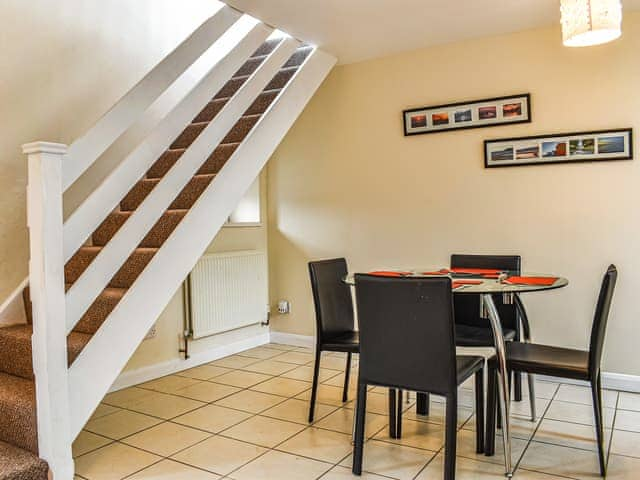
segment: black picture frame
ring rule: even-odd
[[[403,110],[403,118],[404,136],[410,136],[444,132],[456,130],[463,130],[524,123],[530,123],[532,118],[531,93],[505,96],[408,109]],[[514,107],[508,111],[507,107]]]
[[[573,163],[591,163],[603,161],[633,160],[633,128],[617,128],[615,129],[586,131],[508,138],[484,140],[484,168],[496,168]]]

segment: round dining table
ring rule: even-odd
[[[378,270],[369,273],[374,275],[392,277],[428,277],[449,276],[452,280],[452,293],[456,295],[480,295],[479,309],[481,317],[488,319],[493,332],[499,375],[498,385],[505,458],[505,475],[511,478],[513,474],[511,451],[511,436],[509,419],[510,393],[506,358],[505,341],[497,307],[493,296],[501,295],[505,304],[515,303],[520,315],[526,315],[519,295],[524,293],[548,291],[564,287],[570,282],[565,278],[547,274],[515,274],[514,272],[467,268],[455,269],[444,269]],[[350,285],[355,285],[354,275],[349,275],[343,280]],[[532,410],[532,417],[535,421],[535,410]],[[525,335],[524,341],[529,341],[529,336]],[[532,397],[532,409],[535,405]]]

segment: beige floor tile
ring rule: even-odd
[[[89,420],[94,420],[110,414],[115,413],[121,410],[120,408],[105,404],[101,403],[94,411]]]
[[[274,378],[258,384],[251,387],[252,390],[283,396],[290,397],[297,395],[311,388],[311,383],[282,377],[274,377]]]
[[[173,394],[182,389],[199,383],[202,381],[182,376],[174,375],[170,375],[138,385],[139,387],[159,392]]]
[[[627,410],[640,411],[640,394],[624,392],[619,392],[619,398],[617,408]]]
[[[585,424],[586,425],[594,425],[594,415],[592,406],[574,403],[564,402],[554,400],[547,411],[544,417],[554,420]],[[603,411],[605,419],[605,427],[609,428],[613,425],[614,409],[604,408]]]
[[[282,377],[290,378],[303,381],[312,382],[313,378],[313,366],[299,366],[289,371],[282,374]],[[319,382],[323,383],[334,377],[341,374],[337,371],[323,368],[320,368],[319,373]]]
[[[305,365],[310,363],[314,361],[314,356],[309,353],[291,351],[283,353],[272,359],[275,361],[298,364],[299,365]],[[325,368],[330,368],[325,365],[321,364]]]
[[[596,452],[597,448],[595,428],[593,426],[573,423],[562,422],[549,419],[543,419],[533,439],[534,441],[564,446],[574,448],[579,448]],[[605,438],[609,438],[611,434],[611,430],[605,430]]]
[[[351,471],[351,467],[336,466],[322,477],[321,476],[322,480],[353,480],[354,478],[358,478],[361,480],[388,480],[388,477],[385,477],[371,473],[366,472],[362,472],[362,474],[359,478],[354,476]]]
[[[531,416],[531,410],[529,401],[528,397],[523,396],[522,401],[518,402],[512,401],[510,409],[510,415],[528,418],[532,417]],[[549,399],[539,398],[538,397],[535,399],[536,411],[536,415],[539,417],[543,415],[551,401]]]
[[[393,439],[389,437],[389,431],[385,428],[375,435],[374,439],[428,450],[437,451],[444,445],[444,425],[432,423],[409,420],[403,420],[402,425],[402,434],[400,439]]]
[[[413,405],[403,412],[403,418],[407,419],[432,423],[445,424],[446,408],[446,404],[443,403],[431,402],[428,415],[418,415],[416,411],[415,405]],[[466,407],[459,407],[457,412],[458,416],[457,421],[458,425],[461,426],[469,421],[473,414],[473,410]]]
[[[253,358],[236,355],[231,356],[222,358],[212,362],[209,365],[235,369],[245,367],[258,361],[257,359]]]
[[[616,454],[630,456],[640,458],[640,433],[620,430],[614,430],[611,443],[611,453]]]
[[[73,443],[72,448],[73,457],[75,458],[104,446],[112,442],[113,440],[93,433],[85,430],[83,430],[78,436]]]
[[[367,402],[366,411],[383,415],[388,415],[388,390],[387,393],[376,393],[368,392],[367,397]],[[349,392],[350,401],[344,406],[347,408],[355,408],[356,404],[355,399],[356,392]],[[340,393],[339,395],[341,400],[342,394],[342,389],[339,389]],[[337,391],[334,391],[333,398],[337,396]],[[329,388],[329,386],[324,386],[325,388]],[[339,387],[333,387],[334,389]]]
[[[253,358],[260,359],[268,359],[282,354],[282,351],[275,349],[263,347],[257,347],[238,353],[237,355]]]
[[[214,433],[217,433],[249,418],[252,414],[215,405],[208,405],[173,419],[173,422]]]
[[[191,446],[209,437],[209,433],[179,425],[170,422],[166,422],[141,432],[122,440],[122,442],[131,446],[162,456],[166,457],[176,453],[181,450]]]
[[[189,369],[176,373],[176,375],[195,379],[200,380],[209,380],[218,376],[232,371],[231,369],[217,366],[209,365],[203,365]]]
[[[291,455],[286,453],[275,451],[271,451],[260,457],[228,476],[236,480],[310,480],[318,478],[332,467],[332,465],[315,460]]]
[[[630,431],[636,432],[640,432],[640,412],[633,411],[627,410],[618,410],[616,414],[615,421],[615,429],[625,430]]]
[[[510,419],[511,434],[513,437],[525,440],[529,440],[533,435],[540,422],[539,417],[534,423],[528,418],[513,416]],[[475,414],[464,424],[463,429],[472,431],[476,431],[475,424],[476,420]],[[502,430],[498,429],[497,428],[496,433],[498,436],[502,435]]]
[[[560,383],[537,380],[536,378],[535,383],[535,396],[538,398],[552,399],[557,391],[560,385]],[[523,376],[522,391],[523,389],[523,400],[528,400],[528,382],[526,376]]]
[[[426,450],[417,449],[385,442],[374,441],[370,441],[365,444],[363,459],[363,471],[377,474],[401,480],[410,479],[414,478],[431,459],[435,454]],[[352,454],[340,464],[349,468],[352,464]]]
[[[319,384],[317,392],[316,402],[337,406],[343,406],[342,398],[343,392],[343,388],[329,385]],[[311,390],[308,390],[295,397],[304,400],[309,400],[311,395]],[[353,400],[355,397],[355,391],[349,391],[348,396],[348,400]],[[369,396],[377,395],[375,393]],[[373,404],[375,407],[375,398]],[[368,410],[371,411],[369,407],[368,404]],[[346,404],[348,407],[350,404]],[[352,404],[351,408],[353,408]]]
[[[333,376],[327,380],[321,383],[325,384],[339,387],[343,387],[344,383],[345,373],[343,372]],[[350,374],[349,389],[350,390],[356,391],[357,387],[357,372],[353,372]],[[336,373],[337,373],[337,370],[328,370]]]
[[[139,413],[126,410],[122,410],[113,414],[90,421],[85,427],[87,431],[113,439],[117,440],[153,426],[161,423],[161,420]]]
[[[285,398],[259,392],[255,392],[250,390],[244,390],[216,402],[217,405],[228,407],[252,413],[259,413],[272,407],[279,403],[283,402]]]
[[[592,396],[590,387],[576,385],[562,384],[559,388],[555,398],[556,400],[592,405]],[[602,393],[603,401],[603,405],[608,408],[615,408],[617,403],[618,392],[609,390],[603,390]]]
[[[296,364],[281,362],[277,361],[273,359],[263,360],[240,368],[243,370],[265,374],[270,375],[281,375],[292,370],[296,368]]]
[[[522,459],[519,468],[526,470],[532,470],[549,474],[567,476],[577,479],[591,479],[600,478],[599,472],[598,459],[597,455],[593,452],[554,445],[535,442],[531,442]]]
[[[278,450],[285,451],[285,452],[335,464],[351,453],[352,449],[351,435],[310,427],[278,446]]]
[[[138,412],[165,419],[169,419],[188,412],[204,405],[204,403],[190,399],[158,392],[152,392],[152,395],[146,397],[140,401],[132,405],[130,409]]]
[[[153,392],[148,390],[135,387],[132,387],[124,389],[111,393],[107,394],[104,398],[102,403],[112,406],[124,408],[128,408],[133,404],[138,402],[148,396],[153,394]]]
[[[302,424],[308,424],[309,402],[307,401],[295,399],[290,399],[280,404],[261,413],[261,415]],[[336,407],[317,403],[314,418],[316,422],[320,420],[338,408]]]
[[[221,477],[215,474],[201,470],[170,460],[164,460],[135,474],[127,478],[127,480],[219,480]]]
[[[77,474],[90,480],[110,480],[121,479],[155,463],[161,460],[161,457],[118,443],[114,443],[77,458],[75,462],[75,469]]]
[[[458,431],[457,440],[457,455],[479,461],[499,464],[504,465],[504,454],[502,436],[496,436],[495,447],[495,455],[488,457],[483,454],[476,453],[476,443],[475,432],[463,429]],[[528,442],[522,439],[512,437],[511,445],[512,451],[512,461],[514,465],[527,446]]]
[[[307,428],[303,425],[262,416],[254,416],[222,432],[221,435],[243,441],[255,444],[269,448],[272,448]]]
[[[291,345],[275,343],[270,343],[264,346],[267,348],[269,348],[284,351],[288,351],[293,350],[297,347]]]
[[[321,367],[323,368],[341,371],[344,371],[346,367],[346,354],[342,354],[341,356],[337,357],[329,357],[323,356],[321,360]],[[353,374],[357,376],[357,362],[354,357],[352,360],[352,369]]]
[[[505,480],[505,475],[504,466],[458,457],[456,460],[456,480]],[[437,457],[433,459],[423,471],[417,476],[415,480],[441,480],[443,477],[443,463],[444,457],[442,452]],[[513,477],[519,480],[562,480],[557,477],[535,472],[530,472],[519,469]]]
[[[243,388],[247,388],[272,378],[270,375],[268,375],[240,370],[236,370],[217,377],[213,381],[217,383]]]
[[[345,408],[341,408],[315,423],[317,427],[344,433],[351,434],[353,429],[353,418],[354,410]],[[365,436],[369,438],[388,426],[388,417],[372,413],[367,413],[365,420]]]
[[[181,396],[200,401],[210,403],[235,393],[241,390],[240,388],[206,381],[178,391],[176,394]]]
[[[636,458],[621,456],[611,454],[609,460],[607,474],[607,480],[636,480],[640,471],[640,459]]]
[[[236,469],[257,457],[268,450],[261,447],[231,439],[217,436],[214,436],[173,456],[175,460],[221,475],[226,475]]]

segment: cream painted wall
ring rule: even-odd
[[[28,245],[25,196],[26,182],[26,161],[19,148],[26,142],[41,140],[69,143],[81,135],[125,93],[153,67],[217,9],[216,2],[208,0],[112,0],[105,2],[90,0],[5,0],[0,3],[0,17],[4,20],[0,32],[0,157],[0,295],[0,304],[27,275]],[[72,204],[89,191],[92,178],[71,188],[66,203]],[[137,134],[144,133],[143,126],[137,125]]]
[[[283,297],[292,301],[292,313],[273,317],[273,330],[306,335],[314,334],[313,308],[306,263],[310,260],[346,255],[353,272],[382,267],[447,266],[451,252],[522,254],[525,270],[556,273],[570,278],[570,286],[559,291],[526,295],[536,341],[582,348],[586,347],[600,278],[610,261],[619,265],[620,277],[608,334],[605,370],[640,375],[640,358],[637,354],[640,306],[635,297],[640,289],[640,228],[637,207],[640,203],[640,161],[546,166],[485,170],[483,166],[483,139],[632,126],[640,135],[640,61],[640,14],[626,14],[623,38],[613,44],[585,49],[562,48],[559,28],[550,28],[436,47],[336,68],[269,162],[269,235],[272,303]],[[520,93],[531,91],[534,123],[404,138],[400,111],[409,107]]]
[[[154,365],[175,361],[183,358],[179,351],[183,343],[180,339],[184,328],[184,317],[182,288],[180,288],[161,315],[156,323],[156,334],[154,338],[143,341],[125,368],[125,371],[137,370]],[[266,172],[260,175],[260,206],[262,223],[258,226],[244,227],[236,226],[223,228],[208,248],[206,253],[213,253],[244,250],[254,250],[267,251],[267,228],[265,220],[267,215]],[[254,325],[248,327],[189,342],[189,351],[194,355],[215,347],[228,344],[268,332],[268,327]]]

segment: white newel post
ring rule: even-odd
[[[33,362],[35,377],[39,455],[47,460],[56,480],[72,480],[74,467],[71,450],[70,420],[65,317],[65,301],[63,239],[62,161],[67,150],[66,145],[43,142],[35,142],[23,146],[23,151],[28,157],[27,211],[30,240],[29,280],[33,311]]]

